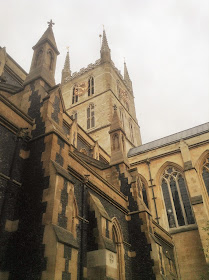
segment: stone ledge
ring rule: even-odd
[[[202,195],[197,195],[199,196],[195,196],[191,197],[191,204],[194,205],[203,203],[203,200]]]
[[[181,227],[169,230],[169,234],[171,234],[171,235],[180,233],[188,231],[197,230],[198,228],[196,224],[192,224],[194,225],[182,226]]]
[[[77,240],[74,238],[72,233],[67,230],[56,225],[53,225],[53,228],[55,232],[58,242],[62,243],[77,249],[79,248]]]

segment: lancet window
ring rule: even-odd
[[[88,96],[90,96],[94,94],[94,78],[92,77],[90,77],[88,81]]]
[[[78,102],[78,89],[76,85],[73,87],[72,103],[73,104],[77,102]]]
[[[124,127],[124,116],[122,108],[120,111],[120,117],[122,125],[123,129]]]
[[[53,68],[53,61],[54,59],[53,54],[51,50],[48,50],[47,55],[47,63],[49,70],[52,70]]]
[[[112,227],[112,238],[115,245],[116,252],[117,258],[116,262],[117,266],[117,279],[123,280],[125,279],[124,262],[124,254],[122,242],[122,235],[118,222],[115,218],[113,218]],[[111,252],[111,254],[109,257],[110,260],[113,264],[115,262],[115,258],[113,254]]]
[[[133,126],[131,120],[129,123],[130,137],[131,141],[134,142]]]
[[[112,140],[113,138],[113,150],[118,150],[119,148],[119,137],[117,133],[114,134]]]
[[[195,222],[188,193],[185,181],[182,174],[175,168],[169,165],[164,172],[162,179],[162,184],[161,184],[167,215],[169,226],[171,228],[173,228],[191,224],[194,224]]]
[[[94,108],[94,104],[90,104],[87,109],[87,129],[93,128],[95,125],[95,119]]]
[[[209,196],[209,154],[205,161],[203,165],[202,174],[202,175],[206,189],[208,193]]]
[[[41,63],[43,52],[43,50],[39,50],[36,56],[35,63],[35,65],[36,67],[40,65]]]

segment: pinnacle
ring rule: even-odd
[[[103,30],[103,32],[102,45],[101,50],[105,50],[108,51],[106,50],[110,51],[110,48],[109,48],[107,39],[105,30]]]
[[[69,51],[67,51],[66,57],[64,65],[63,71],[66,72],[70,73],[71,72],[70,69],[70,62]]]
[[[118,110],[117,111],[117,107],[116,105],[112,106],[114,107],[114,111],[111,124],[110,128],[110,132],[112,131],[119,130],[117,129],[123,130],[122,127],[122,125],[117,112]]]
[[[124,62],[124,80],[129,81],[130,81],[130,79],[128,71],[126,64],[126,62]]]

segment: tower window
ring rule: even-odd
[[[171,228],[187,225],[195,223],[193,215],[190,201],[185,182],[183,177],[181,173],[173,167],[168,167],[164,172],[161,185],[163,193],[165,205],[166,206],[167,216],[170,229]]]
[[[202,175],[206,189],[207,189],[207,190],[209,196],[209,156],[208,156],[203,165]]]
[[[88,96],[90,96],[94,94],[94,78],[92,77],[90,77],[88,81]]]
[[[129,124],[130,136],[131,141],[134,143],[134,139],[133,126],[130,120]]]
[[[95,126],[95,122],[94,109],[94,104],[90,104],[88,108],[87,109],[87,129],[93,128]]]
[[[43,50],[39,50],[36,56],[35,63],[35,67],[39,66],[41,63],[43,52]]]
[[[122,109],[120,111],[120,117],[122,125],[123,129],[124,127],[124,117]]]
[[[72,103],[73,104],[77,102],[78,102],[78,89],[76,85],[73,87]]]
[[[53,54],[51,50],[48,50],[47,55],[47,61],[46,62],[49,70],[52,70],[53,68],[53,61],[54,59]]]

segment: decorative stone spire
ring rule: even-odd
[[[48,42],[52,48],[53,48],[57,55],[59,55],[60,54],[57,48],[57,47],[54,35],[53,30],[52,28],[54,24],[51,19],[50,23],[49,21],[48,23],[48,27],[42,36],[33,48],[34,51],[39,45],[40,45],[46,42]]]
[[[117,107],[118,106],[114,105],[114,111],[112,120],[109,133],[110,134],[111,152],[110,165],[116,165],[114,164],[125,163],[128,167],[129,165],[129,163],[127,158],[126,147],[126,136],[124,131],[122,127],[122,125],[117,112]]]
[[[130,78],[129,75],[126,63],[124,60],[124,79],[127,84],[130,88],[132,91],[132,83]]]
[[[69,47],[67,52],[65,61],[63,70],[62,71],[62,83],[64,83],[71,77],[70,62],[69,51]]]
[[[111,60],[111,51],[108,45],[108,43],[105,30],[103,30],[103,33],[102,44],[100,52],[101,54],[101,58],[102,62],[110,62]]]
[[[25,85],[37,79],[41,79],[45,81],[51,87],[55,85],[55,80],[54,76],[55,76],[56,63],[57,55],[59,55],[59,51],[58,51],[52,28],[53,24],[52,20],[48,23],[48,27],[47,29],[39,40],[33,48],[34,52],[30,70],[29,74],[26,78],[25,82],[24,83]]]

